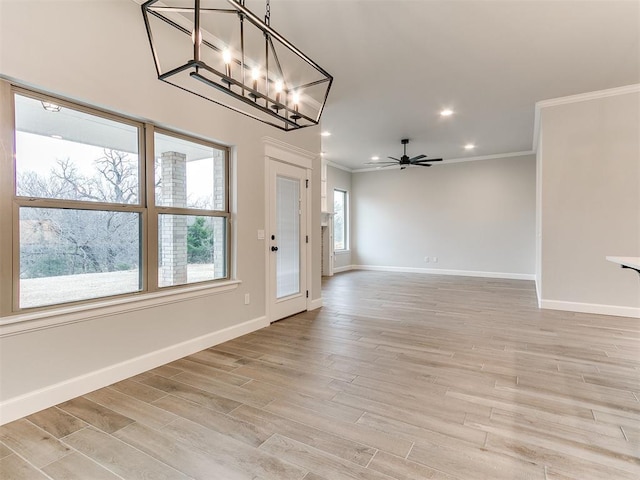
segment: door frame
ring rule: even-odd
[[[306,194],[306,223],[305,228],[310,241],[306,245],[306,288],[310,295],[306,299],[306,310],[312,310],[312,274],[313,256],[312,215],[312,182],[313,160],[317,157],[313,153],[270,137],[263,137],[264,152],[265,208],[265,230],[268,230],[269,223],[270,187],[270,164],[274,161],[295,166],[305,170],[308,186],[305,190]],[[269,250],[270,242],[265,234],[264,248],[265,262],[265,315],[269,323],[275,321],[272,317],[270,296],[271,288],[270,263],[275,258]]]

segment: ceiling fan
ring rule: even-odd
[[[405,169],[408,165],[423,166],[428,167],[433,166],[428,162],[435,162],[442,161],[442,158],[434,159],[427,159],[427,156],[423,154],[413,157],[409,157],[406,152],[406,147],[409,142],[409,139],[402,139],[401,142],[404,147],[404,152],[400,159],[393,157],[387,157],[392,161],[377,161],[367,162],[366,165],[374,165],[380,167],[387,167],[400,165],[401,169]]]

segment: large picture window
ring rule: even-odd
[[[12,291],[12,305],[3,304],[0,314],[5,315],[33,308],[40,308],[113,296],[153,291],[165,287],[227,279],[229,270],[229,220],[228,149],[202,140],[158,130],[153,126],[16,88],[13,92],[14,143],[13,192],[2,191],[4,206],[14,204],[13,212],[3,210],[2,215],[10,217],[14,233],[3,247],[11,250],[12,274],[2,274],[2,287]]]
[[[18,279],[18,308],[23,309],[135,292],[143,290],[141,264],[141,165],[139,153],[141,126],[111,119],[47,100],[15,94],[15,200],[19,207],[18,232],[19,272],[13,272]]]
[[[334,251],[341,251],[348,250],[348,227],[347,202],[348,200],[346,191],[339,190],[335,189],[334,192]]]

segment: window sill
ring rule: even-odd
[[[54,308],[50,310],[19,314],[10,316],[0,317],[0,338],[32,331],[91,320],[97,318],[135,311],[222,293],[237,289],[242,282],[238,280],[229,280],[213,285],[195,285],[149,293],[138,294],[122,298],[112,299],[87,304]]]
[[[335,255],[346,255],[351,253],[351,251],[347,249],[348,250],[336,250],[334,251]]]

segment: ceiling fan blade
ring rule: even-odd
[[[401,162],[399,161],[401,160],[394,157],[389,157],[391,156],[387,157],[388,158],[398,162]]]
[[[411,163],[418,164],[422,164],[430,162],[436,162],[443,161],[442,157],[438,159],[425,159],[414,162]]]
[[[430,167],[433,165],[426,163],[415,163],[411,165],[418,166]]]
[[[410,158],[410,161],[413,162],[417,160],[421,160],[422,159],[427,158],[427,156],[423,154]]]

